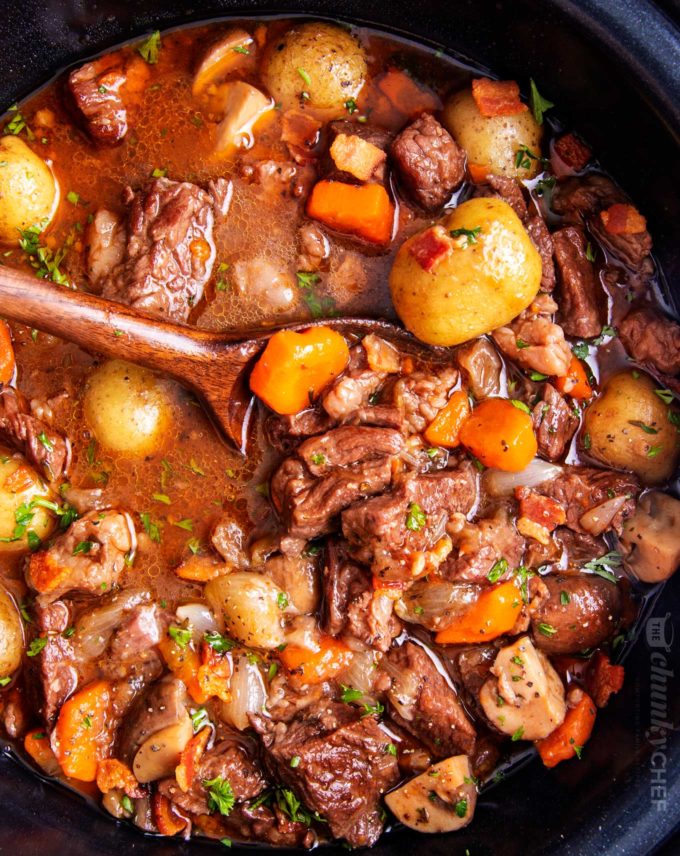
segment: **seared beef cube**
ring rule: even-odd
[[[571,654],[597,647],[616,633],[625,614],[625,600],[627,596],[622,587],[594,574],[579,573],[575,574],[548,574],[530,580],[532,603],[530,607],[532,631],[535,645],[550,655],[559,654]]]
[[[11,387],[1,387],[0,392],[0,436],[11,445],[19,449],[31,464],[50,482],[59,480],[66,474],[71,458],[71,448],[70,441],[33,414],[27,401],[21,393]]]
[[[371,846],[379,838],[383,825],[379,800],[382,794],[398,783],[400,777],[396,758],[387,751],[388,735],[372,716],[361,716],[358,710],[349,705],[322,701],[305,710],[291,722],[274,724],[261,717],[254,721],[255,726],[261,733],[266,752],[266,759],[274,776],[290,787],[310,810],[318,812],[326,821],[333,837],[346,839],[352,847]]]
[[[553,261],[554,245],[553,238],[542,217],[536,215],[528,218],[525,223],[525,227],[541,258],[542,270],[540,289],[544,292],[551,292],[554,288],[556,280],[555,266]]]
[[[561,325],[567,334],[578,337],[593,338],[601,332],[602,326],[598,304],[601,297],[601,291],[593,265],[586,256],[587,244],[583,230],[577,227],[570,226],[553,233],[555,256],[560,277],[560,288],[561,296],[560,313]]]
[[[342,548],[336,542],[329,542],[327,550],[327,558],[324,568],[323,586],[324,590],[324,625],[326,632],[334,636],[346,634],[362,641],[371,647],[384,652],[388,650],[392,641],[401,631],[401,624],[393,614],[393,601],[388,597],[374,590],[368,572],[349,559]]]
[[[103,57],[74,70],[69,74],[68,85],[76,106],[83,118],[89,135],[96,142],[108,145],[120,143],[127,131],[127,111],[119,91],[126,82],[126,75],[122,64],[118,63],[114,55]]]
[[[638,362],[649,366],[659,373],[674,375],[680,373],[680,325],[652,308],[642,306],[631,311],[619,326],[620,339],[629,355]]]
[[[464,181],[466,155],[443,127],[431,114],[424,113],[402,131],[391,146],[390,153],[400,179],[415,202],[427,211],[433,211],[446,204],[453,191]]]
[[[411,641],[388,653],[390,676],[397,672],[401,675],[394,680],[393,689],[388,691],[391,719],[419,740],[431,753],[434,759],[442,759],[459,754],[472,754],[476,736],[475,728],[465,712],[452,685],[440,672],[431,658],[422,647]],[[400,686],[409,686],[408,699],[400,690]]]
[[[493,331],[492,336],[499,348],[510,358],[524,368],[548,375],[566,376],[572,356],[571,349],[566,341],[562,327],[552,321],[551,316],[557,311],[558,305],[549,294],[539,294],[528,308],[521,313],[507,325]]]
[[[64,601],[56,601],[46,606],[36,603],[34,609],[37,629],[40,636],[47,636],[47,642],[40,655],[28,661],[30,673],[34,679],[33,683],[37,690],[39,710],[44,720],[49,726],[54,721],[62,705],[75,690],[78,683],[78,674],[72,641],[62,635],[67,629],[70,623],[70,609]]]
[[[211,274],[215,258],[213,197],[197,186],[188,182],[178,182],[159,177],[137,192],[127,189],[126,201],[130,204],[127,227],[127,241],[123,260],[104,273],[99,283],[104,296],[154,315],[185,322],[193,307],[202,297],[204,288]]]
[[[510,570],[520,565],[525,543],[524,539],[517,531],[513,517],[505,507],[499,507],[493,515],[473,522],[462,521],[454,528],[452,524],[448,528],[454,547],[454,551],[441,570],[441,574],[450,580],[485,583],[490,570],[498,560],[505,559]]]
[[[66,592],[77,591],[100,596],[111,590],[125,567],[126,557],[136,548],[136,537],[134,527],[128,513],[113,509],[101,512],[93,511],[74,522],[66,532],[56,538],[48,548],[32,554],[26,573],[27,584],[42,595],[41,600],[46,603],[57,599]],[[87,543],[87,551],[76,550],[77,545]]]
[[[435,570],[447,556],[451,546],[449,539],[442,537],[443,525],[455,512],[467,513],[473,506],[477,494],[476,477],[472,466],[466,463],[456,470],[449,470],[423,475],[409,474],[403,477],[390,493],[354,505],[342,514],[343,533],[349,542],[351,553],[359,561],[372,565],[373,574],[384,577],[411,580],[416,576]]]
[[[510,205],[521,220],[525,221],[528,215],[527,205],[519,182],[513,178],[492,174],[486,176],[485,183],[475,186],[472,194],[473,198],[498,198]]]
[[[550,461],[556,461],[563,458],[574,435],[579,425],[579,419],[572,408],[568,405],[564,397],[550,383],[545,383],[543,389],[541,400],[537,402],[532,411],[532,417],[536,434],[539,455]]]

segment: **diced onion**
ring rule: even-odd
[[[100,656],[106,648],[113,631],[120,622],[125,612],[142,603],[148,602],[151,598],[149,591],[134,589],[127,589],[114,596],[107,605],[85,613],[76,626],[76,632],[73,637],[73,642],[76,659],[87,660]]]
[[[378,674],[376,658],[374,651],[369,650],[354,654],[350,664],[347,668],[341,675],[339,679],[341,683],[353,688],[361,691],[365,697],[362,701],[365,701],[372,696],[374,689],[374,681]]]
[[[271,579],[258,573],[238,571],[210,581],[205,588],[205,595],[219,621],[221,617],[229,634],[248,646],[269,649],[273,649],[284,643],[281,606],[284,595]]]
[[[562,467],[535,457],[525,469],[519,472],[506,472],[495,469],[488,469],[483,476],[483,486],[492,496],[511,496],[516,487],[535,487],[558,476],[562,471]]]
[[[613,519],[616,515],[627,502],[627,497],[625,495],[612,498],[596,506],[591,508],[582,515],[579,520],[580,525],[589,533],[594,536],[599,536],[609,527]]]
[[[234,668],[230,683],[231,695],[231,701],[221,703],[221,717],[229,724],[241,731],[250,727],[248,713],[262,713],[267,697],[264,681],[258,665],[250,661],[244,654],[235,659]]]
[[[479,598],[480,586],[470,583],[458,583],[443,581],[429,581],[421,580],[412,585],[395,604],[395,612],[403,620],[421,625],[430,630],[442,629],[450,625],[458,616],[463,614]]]
[[[401,668],[392,663],[385,657],[381,663],[381,667],[392,679],[392,686],[388,693],[390,701],[399,714],[407,721],[411,721],[414,717],[416,700],[420,682],[419,677],[413,670]]]
[[[286,633],[286,643],[313,651],[318,651],[320,647],[320,635],[316,619],[312,616],[299,616],[289,623],[290,624]]]

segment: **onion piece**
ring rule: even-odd
[[[478,598],[481,590],[481,586],[471,583],[459,583],[443,581],[430,581],[420,580],[412,585],[395,604],[395,612],[402,620],[421,625],[432,631],[447,627],[459,616],[465,613]]]
[[[219,621],[223,621],[229,635],[248,646],[269,649],[273,649],[284,643],[281,606],[283,594],[271,579],[261,574],[244,571],[237,571],[209,581],[205,588],[205,595]]]
[[[534,458],[525,469],[519,472],[507,472],[496,469],[489,469],[483,475],[482,480],[483,486],[492,496],[507,496],[512,495],[516,487],[535,487],[558,476],[564,468],[538,458]]]
[[[104,606],[85,613],[76,625],[76,631],[73,637],[74,652],[76,660],[88,660],[100,656],[106,648],[113,631],[120,623],[125,612],[140,604],[152,600],[149,591],[136,589],[126,589],[118,594],[114,595],[108,604]]]
[[[360,691],[365,695],[361,698],[361,703],[368,703],[373,701],[374,683],[378,673],[376,657],[372,650],[354,653],[349,666],[342,673],[338,680],[343,684]]]
[[[249,661],[248,656],[242,655],[234,659],[234,670],[230,681],[231,697],[230,702],[222,702],[220,706],[220,716],[229,724],[241,731],[250,727],[248,713],[262,713],[264,708],[267,696],[264,680],[257,664]]]
[[[603,502],[598,505],[591,508],[582,515],[579,520],[579,524],[590,534],[594,536],[599,536],[608,528],[616,515],[626,503],[628,498],[624,495],[614,497]]]
[[[420,684],[420,677],[412,670],[396,666],[385,657],[381,662],[381,667],[392,679],[392,685],[387,694],[391,703],[401,717],[407,721],[413,720],[415,712],[415,706]]]
[[[205,603],[194,602],[183,605],[177,608],[176,615],[180,623],[187,622],[190,626],[192,633],[194,643],[200,643],[205,633],[218,630],[218,626],[214,614]]]
[[[315,652],[320,650],[320,634],[317,622],[314,616],[303,615],[295,618],[290,622],[286,634],[286,644],[297,646]]]

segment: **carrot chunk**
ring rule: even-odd
[[[427,427],[424,434],[426,441],[434,446],[443,446],[449,448],[453,448],[459,445],[461,427],[470,414],[470,406],[468,396],[465,390],[457,390],[450,398],[445,407],[441,409],[433,421]]]
[[[566,375],[556,378],[554,385],[558,391],[579,400],[586,400],[592,398],[592,390],[585,370],[582,363],[576,356],[572,356]]]
[[[596,715],[596,707],[592,699],[587,694],[583,693],[579,702],[568,710],[562,724],[547,737],[534,743],[545,766],[550,768],[555,766],[559,763],[579,755],[582,748],[589,738],[594,726]]]
[[[70,698],[62,707],[55,728],[52,747],[56,757],[65,775],[84,782],[93,782],[96,778],[98,765],[104,756],[106,750],[107,722],[111,693],[111,685],[108,681],[100,680],[88,685]]]
[[[456,619],[454,623],[438,632],[435,641],[439,644],[463,644],[484,642],[495,638],[511,630],[520,614],[521,600],[518,590],[513,581],[508,581],[483,591],[476,602],[460,617]]]
[[[60,766],[52,750],[49,738],[45,731],[41,729],[33,729],[25,735],[24,742],[24,748],[29,755],[40,767],[46,773],[53,776],[58,774],[60,770]]]
[[[10,382],[15,372],[15,358],[11,335],[8,325],[4,321],[0,321],[0,383],[6,384]]]
[[[314,650],[291,644],[287,645],[280,654],[280,660],[288,672],[292,683],[298,686],[309,684],[317,684],[331,679],[350,664],[353,654],[350,648],[341,641],[329,636],[322,636],[320,640],[318,650]]]
[[[299,412],[309,406],[311,401],[332,381],[343,371],[349,359],[349,350],[345,339],[337,332],[327,327],[320,326],[311,328],[301,333],[283,330],[276,333],[272,336],[250,375],[250,389],[276,413],[292,415]]]
[[[337,181],[325,180],[317,183],[312,190],[307,205],[307,215],[340,232],[357,236],[372,243],[385,244],[389,242],[392,235],[394,216],[394,208],[384,187],[379,184],[369,184],[358,186]]]
[[[528,110],[527,105],[521,102],[518,83],[514,81],[497,81],[486,78],[480,78],[472,80],[472,95],[482,116],[488,118],[492,117],[514,115]]]
[[[470,416],[463,424],[460,430],[460,443],[486,466],[512,472],[522,471],[535,456],[537,451],[537,443],[530,414],[515,406],[507,399],[489,398],[477,405]]]

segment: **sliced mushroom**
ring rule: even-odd
[[[224,118],[217,128],[216,151],[221,154],[227,153],[235,148],[250,148],[253,144],[253,129],[255,125],[264,115],[273,110],[275,102],[255,87],[242,81],[235,81],[225,85]]]
[[[180,755],[193,735],[193,730],[191,718],[185,710],[177,722],[158,731],[145,740],[135,755],[132,765],[133,773],[139,782],[146,783],[167,777],[172,776],[180,760]]]
[[[566,714],[565,691],[561,679],[545,655],[536,649],[528,636],[522,636],[510,645],[500,650],[491,669],[492,676],[485,682],[480,691],[480,702],[487,717],[501,731],[516,739],[535,740],[545,737],[562,723]]]
[[[619,544],[628,566],[642,582],[653,583],[664,581],[674,574],[680,565],[680,501],[664,493],[654,491],[644,495],[639,502],[636,510],[624,523]]]
[[[167,728],[187,719],[187,698],[185,684],[181,681],[169,675],[151,686],[147,692],[139,698],[125,719],[120,738],[121,755],[130,762],[134,759],[138,751],[147,740]]]
[[[433,833],[451,832],[463,828],[471,822],[476,807],[477,791],[471,775],[468,755],[460,755],[451,757],[431,766],[428,770],[385,796],[385,802],[396,817],[407,826],[420,832]]]
[[[223,37],[211,45],[203,57],[196,71],[192,86],[192,95],[198,95],[210,84],[225,76],[244,63],[251,52],[253,43],[252,37],[244,30],[240,28],[234,28],[225,33]]]

